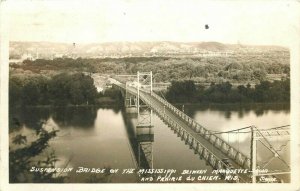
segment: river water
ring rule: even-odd
[[[41,127],[40,124],[43,120],[46,129],[59,129],[58,136],[51,141],[49,150],[54,150],[59,160],[56,164],[57,167],[71,167],[77,170],[79,167],[94,168],[107,168],[123,170],[124,169],[137,168],[139,161],[144,160],[145,164],[145,155],[147,155],[146,163],[156,169],[172,169],[177,170],[175,174],[180,175],[183,170],[202,169],[207,169],[206,175],[210,175],[212,168],[202,159],[197,155],[168,127],[164,123],[154,112],[152,116],[152,128],[142,130],[145,139],[154,141],[143,146],[144,158],[138,155],[139,151],[139,141],[137,138],[138,131],[135,127],[137,123],[137,116],[126,112],[120,107],[101,108],[89,107],[67,107],[65,108],[43,108],[11,109],[10,114],[10,119],[16,120],[21,124],[17,129],[10,128],[10,136],[11,138],[20,133],[29,137],[35,130]],[[184,105],[184,112],[208,129],[218,132],[222,132],[249,126],[253,125],[260,129],[266,129],[290,124],[290,111],[288,106],[275,104],[256,104],[252,105],[214,105],[194,106]],[[243,153],[248,156],[250,155],[250,132],[246,133],[227,133],[219,134],[222,138],[230,143]],[[257,148],[258,161],[261,166],[267,161],[272,159],[272,162],[265,168],[285,169],[284,164],[276,158],[272,158],[273,154],[261,144],[258,143]],[[281,137],[277,137],[270,141],[282,156],[285,161],[289,161],[289,141]],[[110,177],[109,182],[128,183],[138,182],[139,179],[136,174],[127,174],[126,176],[121,173],[115,173]],[[93,177],[90,173],[77,173],[73,171],[67,175],[66,182],[90,182]],[[280,176],[285,182],[289,182],[289,176]],[[177,105],[178,108],[182,109],[182,105]],[[149,149],[147,153],[145,149]]]

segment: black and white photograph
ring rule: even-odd
[[[264,0],[260,1],[178,0],[171,1],[121,0],[56,1],[46,0],[0,1],[1,87],[1,190],[35,190],[46,188],[50,190],[61,190],[63,185],[64,190],[113,190],[164,190],[172,187],[176,190],[210,190],[235,189],[237,185],[240,189],[299,190],[299,140],[299,87],[299,51],[299,1]]]

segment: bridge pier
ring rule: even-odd
[[[139,154],[143,153],[148,164],[150,169],[154,168],[153,167],[153,152],[154,132],[154,128],[152,124],[152,109],[148,107],[143,107],[143,105],[139,105],[137,109],[138,116],[138,120],[136,128],[138,144],[139,144]],[[141,162],[139,158],[139,167],[141,164]]]
[[[138,114],[137,113],[137,108],[135,107],[126,107],[125,109],[126,113]]]

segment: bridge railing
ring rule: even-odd
[[[164,99],[157,95],[156,93],[152,92],[151,95],[153,97],[161,103],[176,115],[182,118],[194,131],[207,140],[213,145],[242,167],[250,169],[251,161],[250,163],[250,158],[245,155],[230,145],[225,141],[221,138],[205,128],[183,112],[181,111],[171,104]],[[127,91],[133,94],[137,94],[137,89],[132,87],[127,87]],[[126,86],[122,84],[114,84],[124,89],[126,89]],[[141,94],[139,98],[146,102],[147,102],[146,98]],[[149,92],[141,90],[142,92],[149,93]],[[147,103],[151,105],[151,101]]]
[[[213,168],[214,169],[219,169],[217,170],[223,169],[228,170],[232,168],[229,165],[225,163],[212,152],[208,149],[195,137],[183,128],[180,124],[175,121],[163,111],[163,110],[156,107],[153,107],[153,109],[163,120],[176,134],[190,146],[190,148],[194,150],[195,154],[199,154],[201,159],[203,157]],[[151,101],[150,100],[143,97],[143,101],[148,104],[151,105]],[[240,177],[239,178],[240,181],[241,179],[244,183],[245,182],[247,181],[241,177],[239,176],[241,175],[235,174]]]
[[[220,150],[230,158],[237,162],[242,167],[250,169],[250,158],[249,158],[238,150],[233,147],[221,138],[205,128],[183,112],[181,111],[171,104],[164,99],[153,92],[152,91],[152,96],[155,98],[175,114],[183,119],[195,132],[199,134],[203,137]]]

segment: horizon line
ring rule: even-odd
[[[9,40],[9,43],[14,43],[12,42],[19,43],[44,43],[63,44],[74,44],[72,43],[85,45],[92,44],[97,44],[116,43],[157,43],[161,42],[176,43],[184,43],[188,44],[197,43],[217,43],[227,45],[231,45],[250,46],[274,46],[278,47],[289,48],[289,47],[285,45],[271,44],[261,44],[235,43],[227,43],[219,41],[176,41],[164,40],[150,41],[144,40],[146,41],[112,41],[94,42],[75,42],[57,41],[37,41],[19,40]]]

